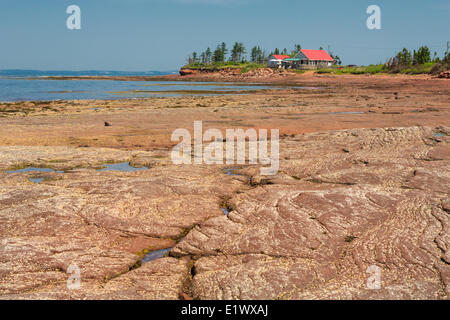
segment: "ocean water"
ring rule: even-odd
[[[63,71],[65,70],[57,71],[28,70],[17,70],[11,69],[9,70],[0,70],[0,77],[16,77],[20,78],[31,77],[38,77],[61,76],[156,76],[172,74],[178,74],[178,71],[174,70],[170,71],[146,71],[142,72],[124,71],[102,71],[96,70],[74,71]]]
[[[0,101],[4,102],[25,101],[43,101],[93,99],[104,100],[131,98],[164,97],[169,96],[194,95],[244,94],[249,91],[269,89],[274,87],[264,85],[254,84],[193,82],[145,81],[86,80],[58,80],[46,79],[46,77],[55,76],[142,76],[171,74],[162,72],[132,73],[108,71],[89,71],[85,72],[55,71],[44,71],[10,70],[0,71]]]

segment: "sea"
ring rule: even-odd
[[[171,81],[128,81],[106,80],[68,79],[51,79],[50,77],[110,76],[159,76],[177,74],[179,71],[158,71],[136,72],[112,71],[50,71],[28,70],[0,70],[0,102],[35,101],[80,100],[105,100],[176,96],[184,96],[188,95],[197,96],[236,94],[244,94],[250,91],[269,89],[274,89],[270,86],[258,84],[203,82]]]

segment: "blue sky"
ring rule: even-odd
[[[275,47],[292,49],[297,42],[307,49],[327,48],[329,44],[333,52],[341,57],[344,64],[366,64],[383,62],[404,46],[411,49],[425,44],[442,55],[450,38],[450,0],[346,0],[342,1],[264,0],[72,0],[0,0],[0,69],[85,70],[120,70],[127,71],[174,70],[184,64],[189,53],[215,47],[221,41],[227,41],[229,48],[234,41],[244,42],[248,50],[256,44],[271,52]],[[382,30],[369,31],[366,27],[366,8],[372,4],[380,5],[382,12]],[[73,4],[80,6],[82,14],[82,30],[68,30],[66,26],[66,8]]]

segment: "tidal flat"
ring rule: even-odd
[[[381,299],[448,299],[450,295],[450,86],[448,80],[417,76],[324,76],[299,75],[275,80],[272,84],[281,87],[239,95],[187,96],[108,100],[33,101],[0,103],[0,299]],[[263,128],[280,130],[280,168],[275,176],[260,176],[259,165],[174,165],[171,160],[171,133],[179,127],[193,131],[194,120],[203,120],[203,129]],[[381,269],[382,289],[373,291],[367,287],[368,271],[372,265]],[[81,289],[67,289],[68,267],[75,264],[81,269]]]

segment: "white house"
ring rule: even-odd
[[[334,64],[334,59],[324,50],[319,50],[301,49],[294,58],[285,60],[285,64],[289,65],[290,63],[291,67],[304,69],[319,68],[330,67]]]
[[[269,57],[268,62],[268,67],[273,68],[280,68],[284,59],[289,58],[289,56],[287,55],[273,55]]]

